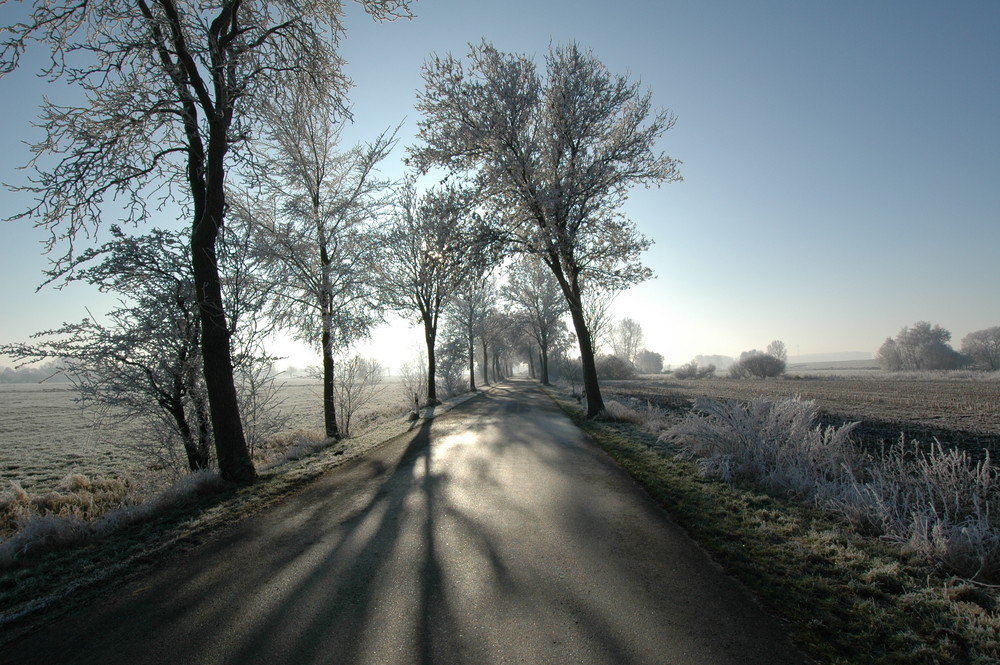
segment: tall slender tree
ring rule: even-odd
[[[572,44],[550,48],[543,80],[529,56],[502,53],[487,43],[471,47],[466,63],[452,56],[435,57],[424,65],[425,90],[419,94],[419,137],[424,143],[412,149],[412,161],[423,170],[438,166],[474,177],[483,202],[504,226],[511,244],[542,259],[554,274],[565,297],[579,342],[590,417],[602,414],[604,406],[597,379],[593,346],[584,311],[584,284],[600,284],[618,289],[648,278],[652,273],[639,262],[639,255],[651,244],[619,210],[632,186],[680,180],[676,161],[653,150],[657,140],[674,125],[674,117],[666,110],[652,111],[651,97],[625,76],[612,74],[594,55]]]
[[[37,0],[22,21],[0,28],[0,74],[14,70],[29,43],[40,42],[53,53],[45,74],[52,79],[63,79],[82,89],[84,101],[63,106],[46,100],[40,121],[46,137],[33,146],[35,177],[23,189],[35,194],[37,203],[16,217],[30,219],[52,231],[51,249],[62,240],[70,244],[64,259],[72,259],[74,238],[101,223],[109,196],[125,204],[120,218],[129,223],[145,222],[150,212],[147,201],[172,199],[181,203],[190,221],[190,253],[201,320],[203,367],[221,476],[237,482],[252,482],[256,476],[241,423],[217,247],[227,208],[225,183],[232,161],[245,155],[246,141],[261,124],[260,103],[285,83],[290,72],[305,72],[333,106],[342,106],[347,84],[336,49],[342,30],[342,0],[219,0],[215,3],[190,0],[89,0]],[[357,0],[377,19],[407,15],[406,0]]]
[[[274,321],[320,351],[322,360],[324,425],[327,437],[338,439],[341,434],[337,416],[335,357],[365,335],[379,318],[379,307],[371,281],[377,248],[374,237],[374,220],[388,202],[391,183],[378,175],[377,167],[395,145],[395,132],[385,131],[373,141],[340,153],[338,147],[342,124],[320,96],[315,95],[309,80],[301,77],[297,86],[277,95],[268,106],[269,123],[265,142],[265,165],[260,182],[268,197],[267,204],[247,213],[258,233],[258,253],[269,270],[273,287],[271,314]]]
[[[487,241],[475,223],[475,216],[469,205],[467,193],[454,186],[445,186],[419,195],[412,181],[402,188],[391,218],[379,241],[385,253],[376,267],[382,300],[390,308],[415,315],[423,327],[427,356],[427,402],[437,404],[435,347],[442,311],[460,285],[472,276],[481,274]]]

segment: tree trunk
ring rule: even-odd
[[[470,319],[470,324],[467,332],[468,334],[468,348],[470,392],[474,392],[477,390],[474,376],[475,360],[474,334],[471,323],[471,316]]]
[[[230,346],[230,334],[225,315],[216,249],[217,238],[222,227],[225,207],[223,161],[226,148],[225,130],[213,131],[209,144],[208,169],[206,174],[204,207],[201,215],[196,216],[192,236],[192,257],[194,277],[202,327],[201,341],[205,381],[211,412],[212,426],[221,478],[248,485],[257,478],[248,450],[241,421]]]
[[[550,385],[548,365],[548,361],[547,344],[542,344],[540,348],[541,380],[543,385]]]
[[[489,380],[488,373],[489,368],[488,357],[488,346],[485,338],[481,338],[481,344],[483,363],[482,361],[483,383],[485,385],[489,385]]]
[[[436,395],[436,382],[435,378],[436,372],[435,346],[436,336],[436,330],[432,323],[426,318],[424,319],[425,339],[428,359],[427,394],[427,403],[432,406],[440,403]]]
[[[323,402],[325,433],[327,438],[338,440],[341,437],[338,427],[334,391],[335,369],[331,341],[331,333],[328,326],[324,325],[322,337],[323,383]]]
[[[188,421],[182,398],[178,395],[175,400],[172,396],[168,409],[182,438],[183,445],[185,452],[189,470],[193,472],[206,468],[208,464],[207,456],[201,454],[195,434]]]
[[[579,344],[581,356],[584,389],[587,402],[587,418],[593,418],[602,414],[605,409],[597,377],[595,358],[590,334],[584,318],[579,292],[572,294],[572,298],[568,304]]]
[[[210,454],[212,441],[210,408],[206,400],[206,395],[201,391],[199,387],[192,383],[194,387],[191,391],[191,396],[197,425],[198,437],[198,452],[199,458],[204,460],[204,468],[208,467],[210,463]]]

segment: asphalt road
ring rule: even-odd
[[[617,466],[568,420],[532,382],[515,381],[496,388],[337,469],[291,499],[220,534],[86,610],[72,614],[5,647],[0,662],[25,664],[338,664],[534,664],[801,663],[806,660],[791,645],[782,626],[762,611],[747,591],[722,572]]]

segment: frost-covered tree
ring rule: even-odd
[[[257,234],[257,251],[269,272],[272,286],[271,319],[321,352],[323,373],[323,411],[326,437],[339,438],[335,393],[335,357],[367,334],[380,315],[372,278],[377,252],[373,221],[387,203],[390,182],[378,177],[377,167],[394,146],[394,134],[386,131],[372,142],[340,152],[338,148],[342,124],[307,80],[300,80],[297,85],[277,94],[267,105],[268,126],[262,145],[265,165],[258,182],[268,198],[245,211]]]
[[[890,371],[907,370],[932,370],[957,368],[963,364],[963,357],[949,346],[951,332],[937,325],[921,320],[912,326],[904,326],[893,340],[889,337],[876,353],[876,357],[882,368]]]
[[[606,350],[612,344],[612,335],[614,328],[614,322],[610,308],[619,293],[616,289],[603,288],[598,284],[587,284],[583,290],[582,303],[584,318],[590,335],[591,347],[596,357]]]
[[[787,349],[785,343],[779,340],[774,340],[767,346],[766,353],[782,361],[787,361]]]
[[[155,229],[145,236],[130,237],[117,227],[112,227],[113,241],[84,252],[74,260],[71,279],[87,283],[120,297],[120,304],[101,318],[92,317],[33,335],[34,343],[5,346],[2,351],[29,363],[49,358],[59,358],[84,403],[102,407],[112,421],[141,425],[148,440],[162,445],[170,454],[179,442],[191,471],[209,467],[213,437],[201,358],[201,325],[185,234]],[[260,340],[270,332],[259,325],[262,300],[246,279],[240,278],[229,285],[228,301],[233,305],[235,358],[241,404],[254,407],[240,410],[252,419],[252,431],[264,431],[273,419],[268,410],[271,395],[266,370],[272,360],[260,351]],[[239,275],[247,268],[245,247],[224,245],[219,257],[230,274]]]
[[[1000,325],[968,333],[961,342],[961,351],[975,363],[977,367],[990,370],[1000,369]]]
[[[474,177],[484,205],[502,225],[508,239],[517,249],[539,256],[553,272],[566,299],[580,347],[590,417],[605,411],[594,363],[594,348],[584,310],[585,286],[619,289],[648,278],[652,272],[640,263],[639,256],[651,243],[619,211],[632,185],[664,183],[680,179],[676,161],[654,150],[656,142],[675,122],[667,110],[653,110],[650,96],[626,76],[612,74],[593,54],[573,44],[549,48],[543,77],[529,56],[503,53],[487,43],[471,47],[466,61],[450,56],[432,58],[424,67],[425,90],[419,94],[419,138],[425,143],[411,151],[414,162],[422,169],[438,166]]]
[[[898,371],[904,369],[904,363],[902,355],[896,342],[893,338],[888,337],[875,353],[875,358],[881,368],[888,371]]]
[[[387,225],[382,230],[378,240],[384,254],[376,265],[376,274],[382,302],[391,309],[415,315],[423,327],[427,358],[427,402],[438,403],[436,391],[436,343],[440,319],[446,305],[462,284],[472,276],[482,274],[486,255],[484,249],[486,242],[469,205],[467,193],[455,187],[446,186],[419,194],[411,181],[401,189]]]
[[[754,349],[741,354],[739,360],[729,368],[731,378],[743,378],[754,377],[762,379],[781,376],[785,372],[786,366],[785,360],[765,352]]]
[[[635,365],[638,371],[643,374],[657,374],[662,372],[664,364],[663,356],[659,353],[653,352],[643,348],[637,355]]]
[[[643,336],[641,326],[630,318],[625,318],[613,327],[611,336],[614,355],[618,356],[635,367],[638,353],[642,346]]]
[[[40,116],[44,138],[32,146],[34,175],[21,189],[34,194],[36,203],[15,218],[29,219],[51,231],[50,251],[63,242],[68,245],[63,262],[72,260],[74,239],[98,226],[107,215],[117,214],[122,223],[143,223],[159,202],[180,202],[190,222],[190,252],[201,321],[202,359],[220,471],[226,479],[249,483],[256,477],[241,422],[230,344],[231,328],[223,295],[223,278],[218,269],[218,241],[227,217],[226,179],[233,161],[246,156],[247,140],[262,126],[261,105],[297,71],[308,76],[333,107],[342,106],[347,82],[336,47],[342,32],[342,0],[219,0],[215,2],[187,0],[36,0],[17,22],[0,27],[0,75],[16,68],[24,51],[34,41],[52,52],[43,73],[51,80],[63,80],[80,89],[81,95],[61,103],[45,100]],[[357,0],[376,19],[406,15],[406,0]],[[109,200],[114,199],[120,211],[109,213]]]
[[[338,414],[338,432],[345,437],[351,436],[354,416],[379,395],[382,389],[383,369],[377,361],[354,355],[349,357],[341,358],[337,364],[340,368],[334,387],[334,393]]]

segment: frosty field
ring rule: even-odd
[[[776,398],[798,395],[816,401],[829,423],[863,420],[859,435],[869,443],[892,442],[901,434],[927,442],[937,436],[943,443],[960,446],[977,455],[988,449],[995,458],[1000,455],[1000,382],[994,374],[975,377],[892,376],[874,372],[868,377],[819,376],[755,381],[716,379],[681,381],[666,377],[603,383],[606,399],[629,397],[666,407],[680,418],[697,395],[746,400],[761,394]],[[139,472],[156,461],[143,452],[137,432],[98,421],[93,410],[82,410],[74,401],[75,393],[68,384],[0,384],[0,490],[7,489],[12,481],[33,492],[46,492],[68,473],[102,476]],[[281,388],[277,397],[282,412],[288,417],[285,431],[322,429],[321,386],[314,380],[290,379]],[[355,429],[359,432],[372,417],[399,417],[409,405],[401,380],[395,377],[384,379],[379,396],[355,418]]]
[[[75,401],[76,393],[69,384],[0,384],[0,490],[6,490],[12,481],[33,492],[49,491],[66,474],[79,473],[89,476],[107,476],[144,470],[157,461],[148,452],[144,453],[136,432],[123,427],[114,427],[102,422],[94,409],[82,409]],[[280,389],[277,396],[281,411],[288,419],[285,431],[322,429],[321,385],[314,380],[289,379]],[[355,416],[357,430],[372,415],[401,415],[409,403],[404,397],[402,383],[396,378],[386,378],[375,401]]]
[[[737,380],[725,378],[678,380],[668,376],[648,377],[633,381],[613,381],[602,385],[606,398],[618,399],[627,398],[651,402],[680,416],[687,411],[697,396],[742,400],[763,396],[778,400],[796,396],[815,401],[825,424],[839,425],[846,421],[860,420],[862,424],[856,432],[857,437],[870,444],[877,445],[894,442],[904,432],[907,438],[929,443],[936,437],[944,444],[962,448],[977,456],[988,450],[994,459],[1000,457],[1000,373],[957,372],[945,374],[869,372],[861,375],[831,375],[799,376],[762,380]]]

